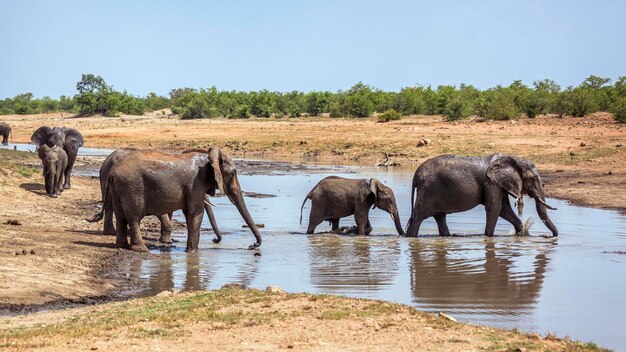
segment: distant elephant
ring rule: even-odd
[[[4,122],[0,122],[0,134],[2,137],[2,145],[8,145],[8,140],[10,135],[12,139],[12,132],[11,134],[12,129],[11,129],[10,125]]]
[[[417,236],[422,221],[431,216],[435,217],[440,236],[450,236],[445,215],[469,210],[480,204],[485,206],[487,220],[484,235],[493,236],[498,217],[502,217],[513,225],[517,234],[521,234],[523,228],[522,223],[513,210],[508,198],[509,194],[516,198],[519,216],[522,214],[524,193],[535,199],[537,214],[554,236],[558,236],[558,230],[547,215],[546,208],[556,210],[546,204],[542,181],[534,164],[530,161],[514,156],[496,154],[482,157],[465,157],[453,155],[442,155],[429,159],[417,168],[413,179],[411,193],[412,212],[408,223],[407,236]]]
[[[211,148],[205,153],[166,154],[152,151],[130,151],[113,165],[105,184],[103,204],[107,204],[110,196],[116,219],[116,246],[144,252],[148,250],[144,243],[139,230],[139,223],[144,216],[168,214],[181,208],[186,219],[188,234],[186,251],[197,251],[198,247],[200,226],[202,221],[206,194],[213,196],[218,188],[237,208],[242,217],[255,236],[256,241],[249,249],[260,247],[262,240],[260,234],[246,207],[234,163],[230,156],[218,148]],[[103,218],[104,208],[89,221],[97,221]],[[130,245],[127,236],[130,227]]]
[[[404,235],[394,194],[391,188],[384,185],[377,179],[350,179],[334,176],[329,176],[320,181],[306,196],[302,204],[300,222],[302,222],[302,210],[307,200],[311,199],[311,208],[307,233],[312,235],[316,227],[325,220],[331,222],[333,232],[339,228],[339,218],[354,215],[359,235],[369,234],[371,230],[371,225],[368,219],[370,208],[377,207],[389,213],[399,234]]]
[[[58,197],[62,190],[60,186],[64,172],[68,163],[67,153],[61,148],[55,145],[52,148],[45,144],[38,149],[38,155],[42,162],[43,166],[43,173],[46,192],[49,196],[54,198]]]
[[[101,167],[99,173],[100,184],[102,199],[104,199],[105,186],[111,170],[114,165],[122,158],[129,153],[139,149],[133,148],[122,148],[114,151],[106,158]],[[103,234],[108,235],[115,235],[116,231],[113,222],[113,207],[111,197],[107,197],[107,204],[103,204],[104,214],[104,225]],[[171,225],[172,213],[167,214],[162,214],[157,216],[161,224],[161,235],[159,241],[163,243],[171,243],[172,223]],[[211,205],[206,201],[204,207],[212,227],[217,238],[213,239],[213,243],[220,243],[222,236],[217,225]]]
[[[52,147],[56,145],[64,149],[67,154],[67,167],[65,170],[64,184],[62,188],[67,189],[71,188],[71,184],[70,180],[72,169],[76,159],[79,148],[83,145],[84,141],[82,135],[76,129],[63,127],[57,127],[51,128],[47,126],[42,126],[35,131],[31,137],[31,141],[38,147],[45,145]]]

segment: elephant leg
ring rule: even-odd
[[[337,231],[339,228],[339,218],[335,218],[330,220],[332,226],[331,230],[333,231]]]
[[[70,189],[71,185],[70,178],[73,166],[75,162],[77,155],[78,150],[66,150],[68,158],[67,168],[66,169],[64,175],[64,183],[63,188],[66,189]]]
[[[446,214],[444,213],[439,213],[434,215],[434,217],[437,223],[440,237],[441,236],[450,236],[450,233],[447,225],[446,218]]]
[[[372,231],[372,227],[370,222],[368,218],[367,222],[365,232],[366,235],[370,235],[370,234]]]
[[[158,216],[159,220],[161,224],[161,234],[158,242],[170,244],[172,243],[171,233],[172,231],[172,225],[171,220],[169,216],[169,214],[163,214]]]
[[[501,202],[502,193],[499,188],[497,189],[486,190],[484,196],[485,201],[486,219],[486,225],[484,235],[491,237],[495,234],[494,233],[497,220],[500,215],[502,206],[502,200]]]
[[[365,210],[359,210],[355,212],[354,217],[356,222],[357,228],[357,232],[359,236],[365,236],[367,231],[367,229],[369,222],[368,215],[368,211],[369,209]]]
[[[324,217],[321,211],[319,211],[315,205],[312,205],[310,214],[309,218],[309,222],[306,234],[313,234],[315,230],[316,227],[324,221]]]
[[[202,207],[200,211],[190,211],[186,212],[186,218],[188,233],[188,238],[187,243],[186,252],[196,252],[198,249],[200,228],[201,226],[203,215],[203,210]]]
[[[128,222],[123,217],[116,214],[116,226],[117,230],[116,235],[116,247],[121,248],[129,248],[128,237],[127,239],[128,231]]]
[[[140,228],[139,224],[141,219],[131,219],[129,222],[131,240],[130,243],[130,249],[134,251],[141,252],[148,252],[148,248],[145,245],[140,232]]]
[[[500,217],[511,223],[515,229],[516,235],[521,235],[523,228],[522,222],[511,207],[509,199],[507,194],[503,194],[502,206],[501,208]]]

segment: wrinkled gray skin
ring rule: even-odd
[[[131,151],[112,166],[105,186],[103,204],[107,204],[110,196],[116,219],[116,246],[143,252],[148,250],[144,243],[139,230],[139,223],[144,216],[168,214],[181,208],[186,218],[188,233],[186,252],[197,251],[198,247],[200,227],[205,207],[205,195],[214,196],[218,187],[237,208],[242,217],[253,233],[256,241],[249,249],[260,247],[262,240],[260,234],[246,207],[233,160],[218,148],[210,148],[207,153],[166,154],[150,151]],[[89,221],[96,221],[103,218],[104,208]],[[130,227],[130,245],[127,236]]]
[[[106,158],[101,167],[99,172],[101,192],[102,192],[102,199],[104,199],[105,186],[111,170],[115,163],[129,153],[138,149],[133,148],[125,148],[123,149],[119,149],[113,152]],[[103,204],[104,214],[104,225],[103,234],[108,235],[116,235],[116,231],[113,222],[113,206],[111,201],[111,197],[107,197],[107,204]],[[161,235],[159,241],[162,243],[172,243],[171,235],[172,229],[171,218],[172,220],[172,213],[167,214],[162,214],[157,216],[161,224]],[[213,239],[213,243],[220,243],[222,236],[217,225],[211,205],[205,202],[205,210],[215,233],[217,238]]]
[[[82,135],[76,130],[72,128],[60,127],[51,128],[47,126],[42,126],[35,131],[31,137],[31,140],[38,148],[44,145],[48,145],[49,147],[58,146],[66,152],[68,160],[64,175],[64,181],[63,188],[67,189],[71,188],[71,184],[70,180],[71,176],[71,172],[77,156],[78,150],[83,144],[84,142]]]
[[[418,167],[413,178],[411,200],[413,207],[412,213],[408,223],[407,236],[417,236],[422,221],[427,218],[433,216],[438,224],[438,229],[441,236],[450,236],[446,221],[446,214],[467,211],[482,203],[486,208],[486,226],[484,235],[493,236],[498,217],[502,217],[513,225],[517,234],[522,233],[522,223],[512,208],[508,198],[509,194],[516,198],[518,205],[518,212],[520,216],[523,208],[523,199],[524,193],[535,199],[537,214],[554,236],[558,236],[558,230],[547,215],[543,185],[539,174],[534,164],[530,161],[514,156],[496,154],[482,157],[464,157],[452,155],[441,155],[428,160]]]
[[[400,220],[395,198],[393,191],[376,179],[350,179],[334,176],[330,176],[323,179],[308,193],[302,204],[300,222],[302,222],[302,209],[309,198],[312,202],[307,233],[312,235],[316,227],[324,221],[330,221],[332,225],[332,230],[336,231],[339,227],[339,218],[354,215],[359,236],[371,233],[371,226],[368,218],[371,207],[377,207],[389,213],[399,234],[404,235]]]
[[[11,126],[4,122],[0,122],[0,135],[2,136],[2,140],[1,144],[4,145],[8,145],[8,140],[10,135],[12,139]]]
[[[67,156],[64,150],[57,146],[49,147],[44,145],[38,149],[38,155],[42,162],[45,188],[46,192],[49,196],[54,198],[58,197],[61,191],[61,184],[63,175],[68,163]]]

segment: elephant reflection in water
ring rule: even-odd
[[[522,258],[523,254],[519,252],[510,253],[513,249],[496,249],[494,241],[487,241],[484,246],[484,258],[477,259],[458,258],[453,255],[456,249],[460,253],[471,253],[467,247],[454,246],[450,245],[428,249],[422,241],[410,242],[410,263],[411,287],[414,301],[422,306],[434,309],[463,309],[467,307],[474,307],[517,315],[533,308],[540,293],[549,261],[546,251],[539,250],[534,256],[533,269],[522,273],[512,271],[519,264],[514,258]]]
[[[392,284],[394,279],[397,274],[399,266],[398,262],[401,254],[400,245],[397,238],[383,238],[353,237],[347,238],[334,236],[330,237],[324,236],[309,236],[309,251],[311,284],[315,287],[338,292],[349,290],[354,291],[375,291]],[[384,242],[385,246],[372,243],[376,241]]]
[[[155,294],[165,290],[171,290],[194,291],[211,289],[210,285],[216,280],[215,272],[227,273],[223,283],[217,282],[220,286],[227,283],[235,283],[250,286],[257,274],[260,257],[251,256],[247,255],[235,261],[239,263],[238,267],[231,272],[215,264],[225,259],[213,253],[189,254],[184,253],[164,255],[156,260],[139,259],[133,263],[133,271],[141,276],[148,276],[148,286],[151,294]],[[219,253],[224,256],[234,253]]]

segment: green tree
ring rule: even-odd
[[[91,74],[83,74],[81,80],[77,83],[76,88],[80,93],[73,98],[80,114],[93,114],[100,113],[106,116],[112,116],[117,115],[119,99],[114,94],[113,88],[107,84],[102,77]]]

